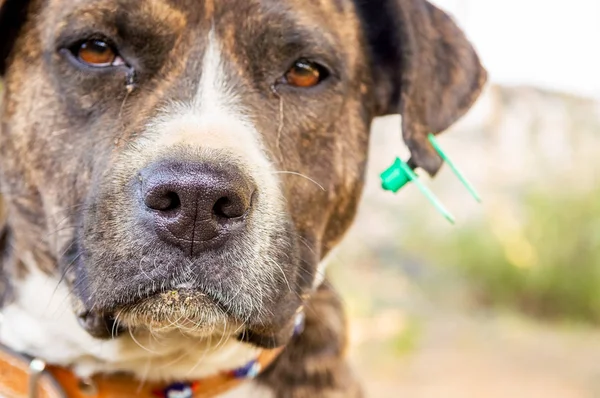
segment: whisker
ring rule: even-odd
[[[283,269],[280,264],[276,261],[272,260],[268,261],[278,268],[282,275],[285,282],[287,286],[289,291],[292,292],[292,290],[291,286]]]
[[[157,355],[161,354],[148,348],[144,346],[135,338],[134,333],[133,333],[131,328],[127,328],[130,336],[133,341],[141,348],[149,353]]]
[[[313,179],[301,173],[290,171],[273,171],[275,172],[271,172],[271,174],[288,174],[298,176],[304,178],[309,181],[313,183],[317,186],[323,191],[327,191],[326,190],[323,186]]]

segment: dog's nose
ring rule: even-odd
[[[244,226],[251,207],[255,187],[236,166],[230,165],[218,166],[206,163],[161,162],[150,166],[140,172],[143,205],[151,217],[156,233],[163,241],[178,247],[188,254],[194,256],[207,249],[222,245],[237,231]]]

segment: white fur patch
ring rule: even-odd
[[[163,109],[159,116],[149,124],[147,133],[137,150],[146,156],[159,152],[163,153],[170,148],[181,146],[206,150],[223,150],[247,167],[251,176],[258,180],[259,188],[263,189],[277,186],[277,178],[269,174],[272,170],[272,166],[265,155],[260,135],[234,89],[228,81],[225,73],[226,61],[222,59],[219,42],[211,30],[209,36],[208,45],[204,56],[201,79],[196,95],[190,102],[174,102]]]

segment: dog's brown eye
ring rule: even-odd
[[[312,87],[318,84],[325,76],[323,76],[323,68],[319,65],[313,62],[305,60],[297,60],[294,64],[288,71],[285,76],[286,82],[293,86],[304,88]]]
[[[110,45],[103,41],[99,40],[88,40],[80,45],[77,51],[77,57],[83,62],[91,66],[98,67],[105,67],[114,65],[117,58],[117,54]]]

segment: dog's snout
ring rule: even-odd
[[[238,230],[245,225],[247,215],[250,210],[255,189],[247,177],[234,165],[216,165],[208,163],[168,162],[159,162],[148,167],[140,173],[142,198],[145,215],[149,214],[158,237],[167,243],[177,246],[189,255],[195,255],[206,249],[222,245]]]

